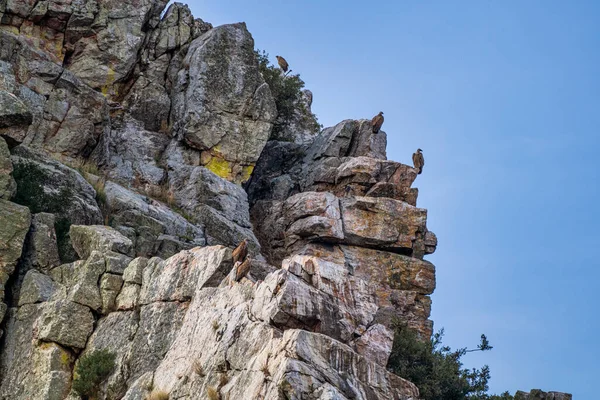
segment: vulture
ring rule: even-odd
[[[286,73],[288,72],[289,65],[287,61],[282,57],[278,55],[276,57],[278,61],[278,64],[285,74]]]
[[[246,260],[241,263],[236,267],[235,276],[234,281],[238,282],[244,277],[247,275],[251,267],[251,259],[249,256]]]
[[[418,174],[421,174],[423,169],[424,163],[424,159],[421,148],[416,150],[418,151],[414,153],[412,157],[413,161],[414,168],[418,169]]]
[[[374,117],[371,122],[372,123],[373,133],[378,133],[384,121],[383,112],[379,112],[379,114]]]
[[[232,255],[233,257],[233,262],[234,266],[239,260],[239,262],[243,262],[245,261],[248,254],[247,241],[247,239],[244,239],[233,251]]]

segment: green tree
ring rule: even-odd
[[[278,117],[273,128],[273,138],[277,139],[281,139],[286,127],[295,117],[297,111],[306,119],[306,124],[312,133],[317,133],[321,127],[315,115],[306,108],[301,100],[303,95],[302,90],[305,85],[299,74],[293,75],[286,75],[278,68],[269,63],[269,55],[264,51],[257,50],[256,54],[259,64],[259,69],[265,81],[269,86],[275,102],[278,113]]]
[[[72,389],[84,399],[93,398],[97,395],[101,384],[111,373],[115,366],[115,354],[105,349],[101,349],[90,353],[82,357],[78,362],[74,372],[74,376]]]
[[[433,335],[430,341],[421,340],[417,332],[409,328],[406,324],[396,323],[393,347],[388,363],[388,369],[398,375],[414,383],[420,390],[420,397],[424,400],[510,400],[514,399],[506,392],[499,396],[487,394],[490,375],[489,367],[485,365],[479,369],[464,369],[461,359],[465,354],[475,351],[487,351],[493,349],[485,335],[481,335],[481,342],[476,349],[469,350],[464,348],[453,351],[450,347],[442,345],[443,329]]]

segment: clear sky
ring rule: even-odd
[[[600,140],[600,1],[505,0],[441,1],[412,0],[358,1],[192,0],[189,4],[195,16],[217,25],[245,20],[258,48],[285,58],[314,93],[313,109],[326,127],[345,119],[370,118],[381,110],[386,114],[383,129],[388,133],[388,158],[409,164],[415,148],[423,148],[426,165],[415,184],[420,190],[418,205],[429,210],[428,227],[438,235],[439,247],[429,259],[437,266],[437,290],[432,297],[435,328],[446,327],[446,343],[453,347],[476,346],[481,333],[486,333],[495,350],[465,356],[467,366],[491,365],[493,391],[539,388],[573,393],[576,400],[596,400],[600,355],[597,338],[600,264],[594,252],[599,250]]]

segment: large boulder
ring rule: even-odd
[[[88,338],[91,334],[93,330],[94,320],[92,313],[88,307],[69,301],[61,300],[44,303],[43,311],[34,328],[40,340],[54,342],[63,346],[81,349],[85,347]]]
[[[99,225],[91,226],[71,225],[70,230],[70,235],[73,246],[78,255],[83,259],[87,259],[95,251],[103,252],[112,251],[126,255],[133,256],[134,252],[133,244],[130,239],[124,236],[116,230],[110,227]]]
[[[269,88],[259,72],[258,63],[254,50],[254,42],[244,23],[239,23],[214,28],[196,39],[191,43],[174,87],[172,118],[176,122],[175,131],[190,146],[203,152],[202,164],[219,176],[235,182],[242,182],[248,180],[253,168],[270,134],[277,111]]]

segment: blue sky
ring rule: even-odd
[[[294,72],[300,74],[314,94],[313,110],[326,127],[348,118],[370,118],[379,111],[385,111],[384,129],[388,135],[388,158],[409,164],[414,149],[422,147],[427,165],[415,184],[420,190],[418,206],[429,209],[428,227],[439,236],[438,252],[428,258],[437,265],[437,289],[433,297],[433,318],[436,328],[446,327],[446,344],[457,347],[477,345],[480,333],[486,333],[495,350],[467,355],[464,362],[473,368],[488,363],[492,373],[491,389],[496,392],[535,388],[571,392],[577,400],[595,399],[600,351],[597,341],[600,264],[595,253],[600,242],[599,224],[600,116],[600,3],[591,1],[415,1],[275,1],[210,0],[189,2],[195,16],[217,25],[245,20],[259,49],[285,56]]]

